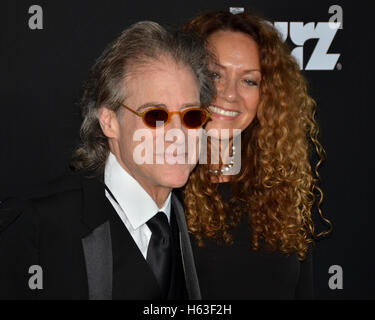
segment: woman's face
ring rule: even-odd
[[[248,35],[240,32],[226,31],[218,31],[209,36],[208,41],[209,48],[215,55],[217,59],[216,64],[211,66],[212,75],[217,89],[217,98],[209,105],[209,110],[212,115],[212,119],[206,126],[206,130],[214,129],[240,129],[241,131],[247,128],[256,115],[259,99],[259,87],[261,79],[260,65],[258,47],[255,41]],[[233,132],[230,130],[230,136]]]

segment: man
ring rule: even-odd
[[[140,142],[133,138],[142,130],[150,131],[154,148],[157,139],[156,120],[163,120],[165,134],[172,129],[181,131],[185,139],[189,136],[188,128],[197,131],[208,118],[203,108],[196,107],[211,100],[212,90],[207,69],[207,54],[203,46],[187,35],[170,33],[154,22],[139,22],[124,31],[104,52],[94,66],[82,100],[83,123],[81,129],[82,144],[75,152],[72,163],[75,173],[58,180],[50,186],[49,195],[22,203],[10,201],[4,203],[0,212],[0,299],[185,299],[200,299],[200,292],[182,206],[171,192],[172,188],[184,186],[195,163],[189,163],[185,150],[179,154],[167,150],[172,141],[163,138],[164,150],[152,148],[152,163],[138,162],[135,151]],[[176,164],[169,164],[174,156],[186,160]]]

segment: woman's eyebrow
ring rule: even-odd
[[[256,68],[252,69],[247,69],[242,72],[244,73],[257,72],[261,73],[261,70]],[[217,63],[213,63],[214,66],[219,68],[222,69],[226,69],[225,67]]]
[[[214,67],[217,67],[221,69],[225,69],[225,67],[215,62],[213,64]]]
[[[260,72],[260,69],[248,69],[243,72],[252,72],[256,71]]]
[[[248,73],[257,72],[261,73],[261,70],[259,69],[246,69],[248,70],[244,70],[243,73]]]

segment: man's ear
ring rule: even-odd
[[[105,107],[101,107],[98,111],[98,119],[103,132],[108,138],[118,138],[119,134],[119,123],[116,115],[114,111],[109,109]]]

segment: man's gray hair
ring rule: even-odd
[[[200,91],[201,105],[207,105],[213,99],[215,92],[208,69],[208,64],[211,57],[203,42],[197,39],[193,35],[179,31],[171,32],[154,22],[145,21],[136,23],[124,30],[118,38],[107,47],[91,69],[90,78],[86,83],[84,92],[81,102],[81,108],[83,120],[80,130],[81,144],[72,156],[71,167],[74,171],[82,170],[87,171],[93,176],[97,176],[103,173],[106,160],[109,153],[108,139],[104,134],[100,126],[97,114],[98,109],[105,106],[119,114],[120,105],[125,99],[127,94],[124,80],[136,67],[164,57],[168,57],[190,69],[196,78]]]

